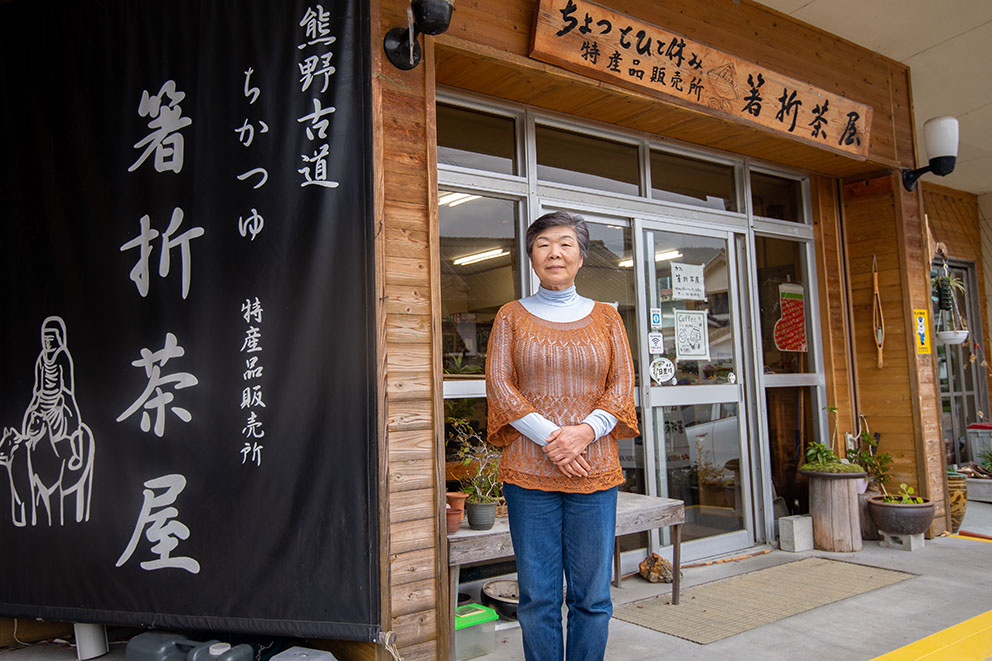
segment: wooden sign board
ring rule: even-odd
[[[655,95],[667,101],[731,119],[861,159],[868,153],[872,108],[754,64],[662,28],[619,13],[588,0],[540,0],[532,36],[531,57],[585,75]]]

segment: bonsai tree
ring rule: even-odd
[[[868,475],[870,486],[875,486],[885,492],[885,483],[889,478],[889,468],[895,462],[890,454],[883,452],[878,452],[878,446],[879,434],[872,435],[865,426],[860,432],[856,439],[857,445],[855,449],[847,451],[847,458],[853,463],[862,467]]]
[[[800,466],[800,470],[825,473],[859,473],[863,472],[862,466],[851,463],[847,460],[838,458],[835,449],[837,432],[836,419],[837,407],[830,406],[825,409],[835,417],[830,447],[824,443],[815,441],[809,444],[805,453],[807,463]]]
[[[498,478],[499,463],[501,458],[501,450],[485,442],[473,428],[464,420],[452,419],[451,423],[459,444],[458,455],[462,463],[468,469],[468,475],[460,480],[462,490],[469,494],[468,502],[477,503],[496,503],[502,494],[501,485]]]

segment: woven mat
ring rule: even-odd
[[[677,606],[670,605],[670,595],[664,595],[617,606],[614,611],[614,618],[702,644],[706,644],[837,601],[911,578],[913,574],[839,561],[812,557],[697,586],[684,591]]]

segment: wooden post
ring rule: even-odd
[[[813,527],[814,545],[816,549],[833,552],[856,552],[862,549],[861,527],[856,489],[856,480],[851,478],[864,477],[864,474],[853,474],[814,473],[802,471],[809,478],[810,490],[810,504]]]
[[[859,514],[860,518],[862,540],[879,540],[880,536],[868,510],[867,500],[870,496],[875,495],[876,492],[867,491],[858,495]]]

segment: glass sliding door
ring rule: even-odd
[[[643,277],[643,313],[637,323],[642,338],[640,382],[645,421],[643,430],[647,464],[653,468],[648,477],[651,494],[684,500],[687,520],[683,528],[684,558],[701,557],[744,547],[750,543],[750,485],[747,452],[747,417],[742,384],[745,371],[742,359],[736,259],[732,232],[696,230],[672,231],[670,226],[643,221],[638,256]]]

